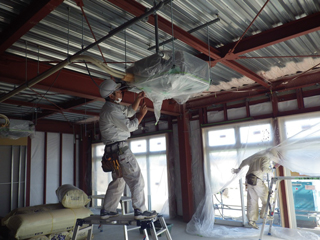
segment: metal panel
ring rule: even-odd
[[[159,16],[187,32],[216,18],[218,14],[221,21],[192,33],[192,35],[205,44],[209,42],[211,46],[222,50],[223,46],[235,42],[243,33],[264,4],[265,0],[226,1],[222,0],[206,1],[173,1],[171,10],[170,3],[157,12]],[[6,52],[39,61],[62,61],[70,54],[77,52],[84,46],[91,44],[94,40],[76,2],[72,0],[66,0],[25,34],[9,48]],[[253,59],[240,59],[235,61],[241,65],[235,68],[238,72],[231,69],[234,64],[225,65],[218,63],[211,69],[212,85],[208,92],[218,92],[253,84],[250,76],[259,80],[260,76],[266,76],[267,80],[273,81],[288,74],[293,74],[292,64],[298,63],[299,67],[298,71],[312,67],[320,59],[298,58],[257,58]],[[149,23],[141,21],[126,30],[99,44],[107,61],[111,67],[123,71],[127,65],[122,62],[127,61],[128,65],[155,52],[146,49],[155,44],[154,26]],[[281,0],[269,2],[244,37],[246,38],[319,12],[320,0],[306,1],[294,0],[290,1]],[[98,0],[84,0],[84,11],[98,40],[112,30],[135,16],[108,1]],[[247,57],[266,57],[279,56],[320,55],[320,31],[312,33],[254,51],[246,54]],[[15,19],[20,13],[35,1],[11,1],[0,5],[1,16],[0,29],[2,29]],[[178,40],[173,43],[169,42],[159,50],[176,49],[183,50],[195,55],[199,53],[199,51]],[[35,96],[33,92],[24,91],[13,99],[28,101],[35,101],[39,104],[49,104],[47,99]],[[65,95],[53,93],[49,90],[47,98],[55,104],[62,103],[72,99]],[[84,74],[89,74],[83,63],[74,63],[65,68]],[[88,63],[91,75],[101,78],[110,78],[107,74]],[[10,106],[15,115],[26,116],[25,112],[34,110],[15,106]],[[102,61],[98,48],[94,47],[85,53]],[[75,109],[97,112],[100,107],[89,104]],[[172,38],[170,34],[159,29],[159,42]],[[148,9],[154,5],[154,0],[146,0],[137,2]],[[67,120],[57,114],[47,118],[65,121]],[[75,117],[68,116],[72,122],[85,116]],[[258,75],[243,75],[248,70]],[[208,50],[204,49],[206,55],[210,55]],[[5,109],[5,113],[10,113],[9,109]],[[1,90],[6,86],[0,85]],[[133,4],[130,0],[127,4]],[[215,55],[211,51],[211,56]],[[4,88],[6,92],[9,88]]]

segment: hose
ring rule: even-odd
[[[0,118],[3,118],[5,121],[6,122],[0,125],[1,128],[8,127],[10,126],[10,122],[7,116],[6,116],[2,114],[0,114]]]
[[[91,62],[104,71],[113,76],[119,78],[123,78],[125,75],[125,73],[111,68],[99,61],[92,57],[84,55],[76,55],[72,57],[71,57],[56,65],[36,77],[25,83],[21,85],[2,97],[0,97],[0,102],[2,102],[8,99],[13,96],[29,87],[31,87],[46,78],[50,76],[61,69],[73,62],[76,62],[82,60],[89,61]]]

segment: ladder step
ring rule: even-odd
[[[157,236],[167,231],[167,229],[162,229],[156,232]]]

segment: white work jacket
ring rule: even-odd
[[[106,101],[100,113],[100,118],[99,122],[101,135],[103,143],[107,145],[115,142],[127,140],[130,136],[130,132],[132,132],[138,129],[139,122],[137,118],[135,118],[132,120],[128,119],[131,117],[137,112],[131,108],[133,106],[125,106],[118,104],[112,102]]]
[[[251,173],[253,174],[262,180],[265,173],[273,172],[272,171],[271,165],[272,155],[269,153],[262,154],[256,153],[258,154],[255,154],[242,161],[239,167],[239,169],[240,169],[247,165],[249,166],[249,171],[248,169],[247,175]]]

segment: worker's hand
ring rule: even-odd
[[[237,174],[240,170],[241,169],[236,169],[232,168],[231,171],[232,174]]]
[[[277,163],[274,165],[274,169],[278,168],[278,167],[281,165]]]
[[[147,109],[146,103],[143,103],[140,108],[140,112],[142,116],[145,116],[148,110]]]
[[[140,92],[137,96],[138,99],[141,100],[144,98],[145,98],[145,93],[144,92]]]

